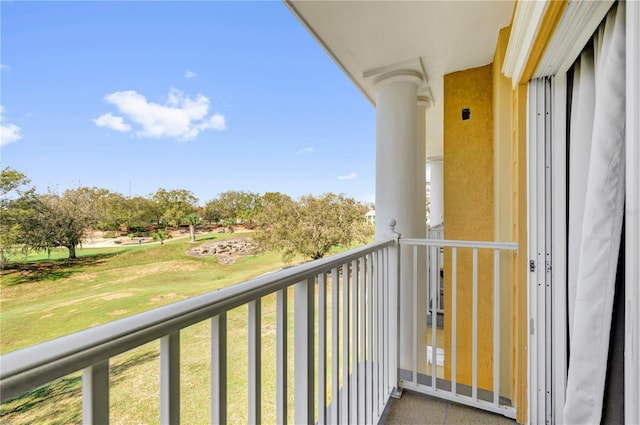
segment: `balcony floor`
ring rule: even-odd
[[[400,400],[391,398],[379,423],[384,424],[418,424],[422,425],[437,424],[483,424],[510,425],[517,424],[514,420],[492,413],[440,399],[427,395],[405,390]]]

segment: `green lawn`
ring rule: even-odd
[[[78,250],[78,259],[74,261],[64,259],[66,251],[54,252],[48,260],[46,256],[32,256],[2,271],[0,300],[1,318],[0,351],[4,353],[31,345],[243,281],[283,266],[279,253],[268,252],[243,258],[233,265],[219,265],[214,257],[204,258],[190,257],[185,254],[191,245],[186,238],[167,242],[163,245],[150,245]],[[111,422],[117,424],[159,424],[159,342],[156,341],[111,359],[110,390]],[[81,423],[81,374],[76,373],[0,406],[0,422],[15,424],[58,424]],[[210,323],[206,321],[181,331],[181,387],[182,422],[186,424],[210,423]],[[242,306],[228,313],[228,403],[229,423],[247,423],[247,306]],[[275,295],[262,299],[262,336],[263,420],[269,424],[275,421]],[[289,289],[289,350],[289,406],[293,405],[293,290]],[[197,243],[247,235],[216,234],[199,236]],[[289,421],[293,422],[293,409],[289,408]]]
[[[54,251],[48,259],[46,255],[31,255],[2,271],[0,289],[0,352],[5,353],[41,342],[243,281],[283,266],[279,254],[269,252],[243,258],[232,265],[219,265],[214,257],[203,258],[186,256],[186,250],[193,245],[185,239],[167,241],[164,245],[148,245],[111,248],[79,249],[77,261],[65,260],[66,250]],[[154,342],[111,360],[111,391],[112,423],[159,423],[158,362],[159,342]],[[80,387],[80,374],[75,374],[0,406],[0,423],[77,423],[81,422]],[[195,424],[209,422],[209,322],[204,322],[181,332],[183,380],[183,422]],[[229,313],[229,360],[238,360],[229,371],[230,393],[230,422],[246,421],[245,408],[237,409],[235,405],[246,406],[245,377],[235,376],[246,372],[246,324],[246,306]],[[275,322],[275,297],[267,297],[263,302],[263,316],[267,329]],[[198,243],[246,235],[216,234],[199,236]],[[265,350],[265,363],[275,364],[273,350]],[[272,345],[276,339],[266,332],[265,345]],[[269,413],[268,403],[263,409]]]

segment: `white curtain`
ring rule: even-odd
[[[570,121],[568,253],[568,300],[570,343],[570,355],[564,418],[566,424],[598,424],[601,420],[609,346],[609,341],[624,204],[625,74],[625,2],[619,2],[610,11],[591,42],[575,63]]]

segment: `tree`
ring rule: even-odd
[[[186,216],[184,221],[188,224],[189,228],[190,236],[190,242],[196,242],[195,227],[197,225],[201,223],[201,219],[200,215],[194,212]]]
[[[29,201],[30,213],[23,217],[19,224],[21,228],[21,234],[19,240],[25,247],[36,250],[43,250],[49,252],[54,248],[61,246],[66,247],[69,252],[69,259],[76,259],[76,247],[81,243],[87,229],[91,228],[96,222],[96,214],[93,210],[93,203],[90,195],[92,191],[84,190],[87,188],[80,188],[65,191],[62,196],[52,192],[34,197]]]
[[[124,207],[122,212],[121,223],[126,225],[127,229],[130,229],[134,227],[144,227],[148,226],[150,222],[154,220],[155,216],[153,210],[153,202],[149,199],[139,196],[124,199]]]
[[[152,233],[151,235],[154,241],[160,241],[161,245],[165,244],[164,243],[164,240],[170,238],[170,235],[163,230],[159,229],[157,231]]]
[[[4,167],[0,173],[0,193],[3,202],[8,194],[13,191],[17,189],[30,183],[30,180],[26,176],[26,175],[10,167]]]
[[[364,243],[370,230],[365,226],[363,217],[368,208],[351,198],[330,193],[317,197],[311,195],[303,197],[297,202],[293,201],[290,197],[279,193],[267,193],[262,197],[261,208],[255,219],[258,229],[256,237],[263,246],[283,252],[283,261],[290,262],[295,255],[299,254],[312,259],[318,259],[323,257],[335,246],[341,246],[346,247],[356,242]]]
[[[245,191],[227,191],[219,194],[217,199],[212,200],[207,204],[211,212],[219,215],[219,219],[223,220],[228,224],[234,224],[238,221],[252,226],[256,212],[260,203],[261,196],[256,193]]]
[[[88,205],[88,212],[92,214],[92,218],[95,223],[96,228],[102,230],[114,230],[119,229],[126,219],[126,199],[122,194],[105,189],[96,187],[81,187],[77,189],[77,196],[81,197]]]
[[[152,195],[152,200],[154,203],[153,211],[159,225],[162,218],[166,219],[168,223],[179,227],[182,223],[184,218],[195,211],[198,200],[191,191],[185,190],[166,190],[161,188]]]
[[[25,215],[29,214],[29,200],[35,196],[35,189],[26,187],[30,182],[26,175],[16,170],[9,167],[4,167],[0,173],[0,265],[4,266],[7,261],[7,257],[9,253],[19,248],[20,227],[19,222]]]
[[[222,207],[220,202],[216,197],[205,204],[203,211],[203,216],[206,221],[211,224],[215,224],[221,221],[223,216]]]

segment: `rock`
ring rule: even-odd
[[[187,255],[200,257],[203,256],[210,256],[215,255],[221,264],[234,264],[238,258],[243,256],[256,254],[257,244],[250,238],[239,238],[237,239],[228,239],[220,241],[206,243],[189,249]]]

